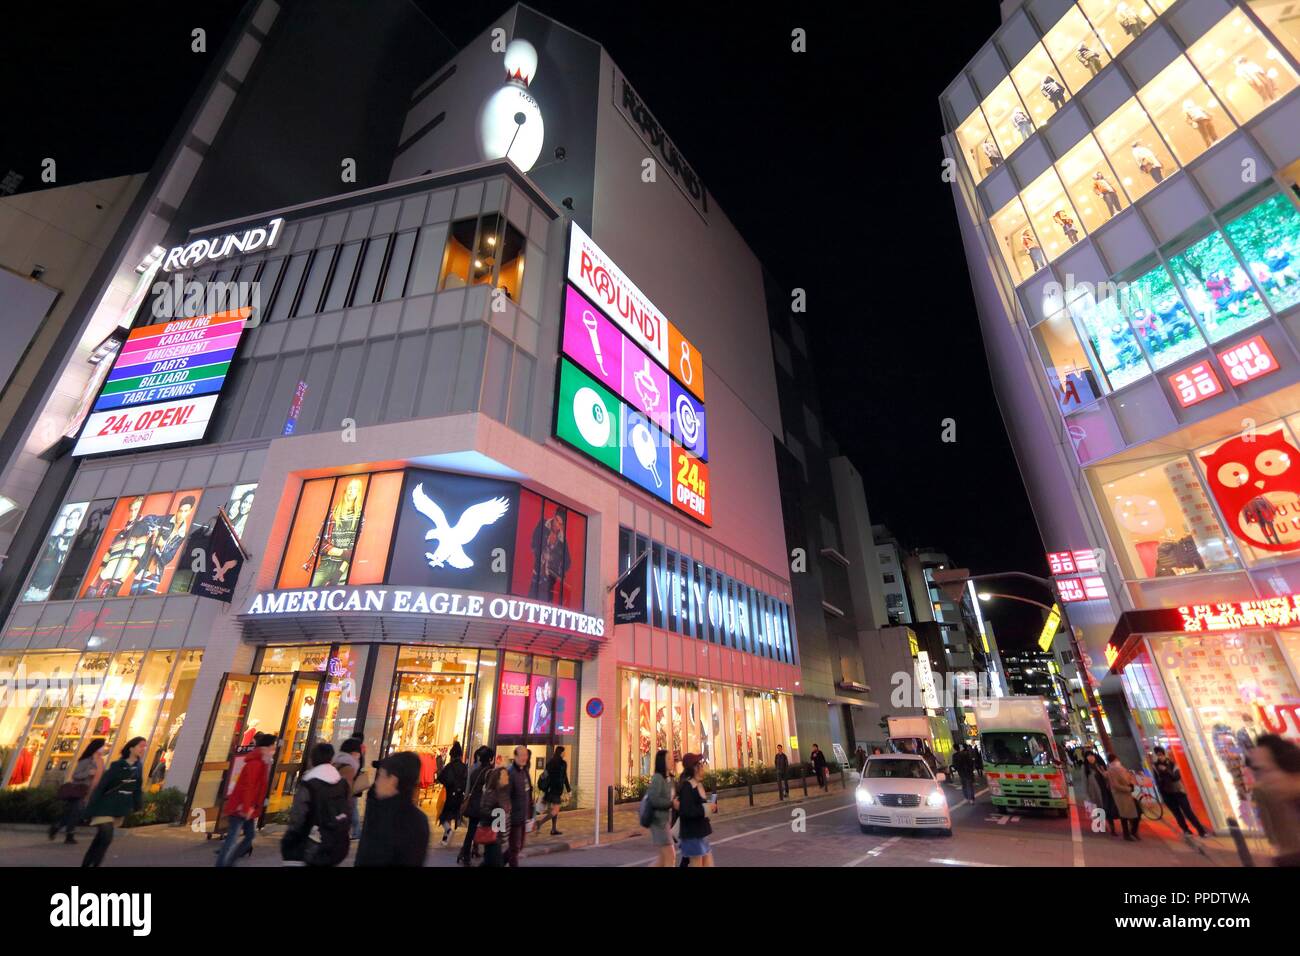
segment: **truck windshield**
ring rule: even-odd
[[[980,736],[984,763],[998,765],[1029,766],[1046,766],[1052,764],[1050,741],[1044,733],[1014,732],[986,732]]]

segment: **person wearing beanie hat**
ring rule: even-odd
[[[386,757],[380,763],[367,808],[354,866],[359,867],[424,866],[429,842],[429,819],[415,804],[421,768],[418,755],[411,752],[400,752]]]

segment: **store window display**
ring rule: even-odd
[[[1169,262],[1210,341],[1217,342],[1266,318],[1269,313],[1260,295],[1244,269],[1220,233],[1216,231],[1208,234],[1171,258]]]
[[[53,521],[22,598],[23,602],[37,602],[46,600],[53,589],[57,577],[73,545],[89,506],[89,501],[65,503]]]
[[[994,142],[989,127],[981,112],[978,108],[956,127],[955,136],[972,177],[976,183],[981,181],[994,169],[1002,163],[1002,157]]]
[[[1050,167],[1022,191],[1021,196],[1035,233],[1042,243],[1043,261],[1039,261],[1030,251],[1031,264],[1038,268],[1047,261],[1051,261],[1080,240],[1080,227],[1077,215],[1054,169]]]
[[[510,593],[565,607],[580,608],[584,600],[583,588],[586,544],[586,517],[534,492],[524,488],[520,494],[518,523],[514,565]]]
[[[379,583],[386,566],[393,525],[400,498],[402,471],[309,480],[303,484],[281,567],[277,586],[281,588],[336,587],[346,584]]]
[[[1300,18],[1296,17],[1293,0],[1246,0],[1246,4],[1267,28],[1275,39],[1283,45],[1295,58],[1300,59]]]
[[[104,598],[160,594],[167,591],[192,525],[201,494],[200,488],[180,492],[130,496],[118,499],[109,519],[80,590],[80,596]]]
[[[1071,412],[1094,402],[1103,393],[1099,378],[1094,372],[1067,311],[1063,310],[1034,327],[1032,332],[1045,368],[1047,379],[1062,412]]]
[[[1035,44],[1032,48],[1011,71],[1010,76],[1023,105],[1012,111],[1012,124],[1023,134],[1016,121],[1017,112],[1024,117],[1023,121],[1031,134],[1034,127],[1043,125],[1062,107],[1068,98],[1068,91],[1057,77],[1057,66],[1041,44]],[[1025,134],[1021,137],[1027,139],[1029,135]]]
[[[1286,194],[1276,194],[1226,223],[1224,232],[1249,266],[1250,272],[1276,311],[1281,312],[1300,302],[1300,212]]]
[[[1149,117],[1136,98],[1131,98],[1096,127],[1095,135],[1116,174],[1120,177],[1120,184],[1131,200],[1136,200],[1153,189],[1177,168],[1177,163],[1150,121]]]
[[[1113,295],[1104,297],[1099,301],[1090,293],[1073,299],[1066,307],[1078,328],[1086,338],[1104,373],[1111,389],[1118,389],[1150,375],[1150,368],[1137,342],[1133,329],[1120,310],[1117,297]]]
[[[1095,230],[1124,208],[1122,187],[1118,186],[1119,180],[1107,162],[1099,146],[1091,136],[1087,136],[1063,156],[1055,167],[1087,231]]]
[[[60,651],[6,656],[0,663],[0,690],[5,690],[4,706],[0,711],[0,785],[8,787],[30,787],[43,769],[43,754],[53,738],[62,731],[66,709],[74,695],[80,653]],[[84,701],[84,693],[77,698]]]
[[[1298,82],[1297,74],[1286,60],[1239,9],[1228,15],[1188,49],[1188,56],[1239,124],[1245,122],[1295,88]]]
[[[1238,565],[1194,467],[1185,455],[1138,464],[1114,465],[1094,475],[1094,490],[1099,508],[1111,531],[1112,540],[1122,546],[1128,576],[1137,579],[1169,577],[1234,568]]]
[[[1197,451],[1196,459],[1228,527],[1249,564],[1300,551],[1300,449],[1292,432],[1281,421],[1242,433]]]
[[[1138,98],[1180,163],[1185,165],[1209,148],[1234,128],[1216,97],[1200,78],[1195,69],[1185,56],[1179,56],[1138,92]]]
[[[1112,57],[1118,54],[1138,37],[1148,24],[1154,21],[1156,14],[1141,0],[1080,0],[1079,7]]]
[[[1003,79],[994,90],[981,104],[981,110],[990,126],[993,144],[997,149],[991,152],[985,145],[981,147],[992,166],[1001,165],[1002,161],[1013,153],[1024,140],[1011,117],[1018,109],[1025,110],[1026,106],[1019,96],[1010,76]],[[1036,99],[1029,99],[1028,113],[1035,116],[1034,109],[1042,98],[1038,95],[1037,88],[1043,77],[1038,77],[1033,82],[1032,91]]]
[[[1132,277],[1121,276],[1119,283],[1119,306],[1130,322],[1153,367],[1158,370],[1204,348],[1205,341],[1177,289],[1168,270],[1159,264]]]
[[[1077,93],[1110,62],[1110,56],[1079,8],[1072,6],[1044,36],[1043,44],[1054,62],[1061,78],[1066,85]]]
[[[1293,729],[1292,718],[1300,690],[1272,631],[1250,631],[1196,635],[1164,635],[1151,638],[1153,655],[1177,712],[1197,739],[1192,750],[1193,762],[1199,765],[1201,779],[1212,787],[1207,795],[1214,804],[1219,821],[1233,816],[1246,831],[1258,831],[1262,826],[1253,796],[1254,776],[1247,763],[1248,754],[1258,736],[1282,728]]]
[[[1026,279],[1045,265],[1047,261],[1019,198],[1012,200],[990,219],[990,224],[994,231],[1008,268],[1018,282]]]

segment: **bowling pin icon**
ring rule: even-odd
[[[527,89],[536,74],[538,55],[532,44],[522,39],[514,39],[507,46],[504,56],[506,75],[505,84],[487,98],[480,110],[478,118],[478,144],[482,157],[487,160],[509,158],[525,173],[532,168],[541,152],[545,133],[540,108]]]

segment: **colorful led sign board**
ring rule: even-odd
[[[178,319],[132,330],[115,359],[72,452],[76,456],[130,450],[150,449],[204,438],[220,392],[236,352],[250,308],[243,308],[210,315]]]

